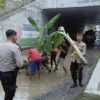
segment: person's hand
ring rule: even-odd
[[[75,52],[71,53],[71,56],[77,56],[77,52],[73,51]]]
[[[29,64],[29,62],[25,60],[23,61],[23,65],[22,69],[25,68],[27,68]]]

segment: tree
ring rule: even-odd
[[[43,51],[46,50],[50,52],[52,47],[52,39],[51,41],[52,37],[51,36],[45,33],[45,30],[51,29],[54,25],[61,15],[62,14],[59,14],[55,16],[48,22],[42,27],[39,27],[36,21],[30,17],[28,19],[29,23],[37,30],[35,31],[38,31],[40,35],[39,36],[35,41],[34,44],[37,49],[38,47],[38,49]]]

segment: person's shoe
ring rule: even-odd
[[[84,86],[81,82],[79,85],[80,87],[84,87]]]
[[[77,83],[75,83],[69,88],[73,88],[77,87]]]
[[[49,70],[49,73],[51,73],[51,70]]]
[[[81,87],[85,86],[83,85],[81,80],[79,80],[79,86]]]

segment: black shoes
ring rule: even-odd
[[[79,83],[80,88],[81,87],[85,87],[84,86],[82,83]]]
[[[71,87],[69,88],[74,88],[78,86],[77,83],[73,83]],[[80,81],[79,85],[80,87],[84,87],[84,86]]]
[[[84,87],[83,83],[82,85],[82,80],[79,80],[79,85],[80,87]]]
[[[73,85],[69,88],[73,88],[77,87],[77,83],[73,83]]]
[[[49,73],[51,73],[51,70],[48,70]]]

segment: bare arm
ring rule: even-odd
[[[86,53],[86,44],[84,44],[82,53],[83,57]]]

